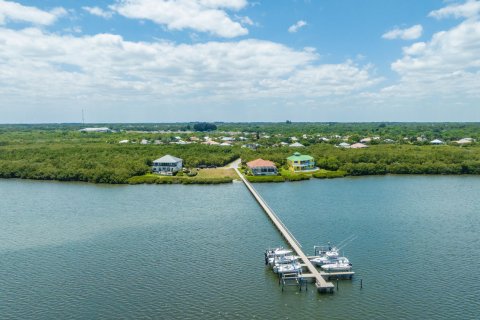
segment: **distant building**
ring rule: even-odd
[[[145,145],[149,144],[149,141],[145,139],[142,139],[140,143],[140,144]]]
[[[221,143],[211,140],[207,140],[209,141],[202,142],[202,144],[211,145],[218,145]]]
[[[372,138],[368,137],[362,139],[361,138],[360,143],[368,143],[372,141]]]
[[[304,145],[298,142],[297,142],[290,144],[289,147],[304,147]]]
[[[251,170],[253,175],[276,175],[278,171],[277,172],[277,168],[273,162],[271,161],[261,159],[257,159],[247,163],[247,167]]]
[[[351,149],[355,149],[368,148],[368,146],[362,143],[357,143],[350,145],[350,147]]]
[[[430,144],[439,145],[445,143],[441,140],[437,139],[430,141]]]
[[[78,130],[81,132],[90,133],[103,133],[110,132],[114,131],[107,127],[102,127],[98,128],[86,128]]]
[[[250,144],[245,144],[240,147],[243,148],[248,148],[252,150],[255,150],[262,145],[255,143],[248,143]]]
[[[129,143],[129,140],[123,140],[119,141],[119,144],[124,144]]]
[[[220,144],[219,145],[219,146],[230,147],[232,146],[232,144],[228,142],[224,142]]]
[[[475,141],[473,140],[475,139],[469,138],[463,138],[457,141],[454,141],[458,144],[469,144]]]
[[[336,147],[345,148],[350,148],[350,144],[346,143],[347,142],[343,142],[341,143]]]
[[[287,158],[287,162],[290,170],[295,172],[310,171],[316,170],[314,158],[308,155],[303,155],[296,151],[293,155]]]
[[[153,161],[152,171],[159,174],[166,175],[172,175],[177,172],[181,170],[183,166],[183,160],[170,155],[166,155],[162,157]]]

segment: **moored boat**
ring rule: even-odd
[[[321,266],[322,270],[327,271],[334,271],[338,272],[347,271],[351,271],[352,269],[352,265],[346,257],[340,257],[333,263],[325,264]]]
[[[282,264],[296,262],[294,261],[298,260],[298,256],[294,256],[292,250],[285,249],[281,247],[273,249],[271,249],[267,250],[265,254],[265,263],[270,265],[273,266],[276,264]]]
[[[322,266],[322,265],[335,263],[337,261],[337,257],[333,258],[326,256],[321,256],[309,260],[317,266]]]
[[[291,262],[293,263],[277,264],[273,267],[273,271],[276,273],[280,274],[287,273],[301,273],[302,268],[300,264],[297,262]]]

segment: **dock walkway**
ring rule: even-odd
[[[274,212],[263,199],[252,185],[240,172],[237,168],[234,168],[238,175],[252,194],[259,204],[264,210],[290,246],[300,258],[305,266],[309,271],[311,275],[315,280],[315,284],[319,292],[328,292],[332,293],[335,287],[333,283],[326,281],[320,273],[310,261],[302,250],[300,245],[293,235],[277,216]]]

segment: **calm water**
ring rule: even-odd
[[[358,238],[344,249],[357,273],[353,281],[342,281],[335,295],[318,295],[311,285],[308,292],[297,292],[293,287],[282,293],[272,272],[263,266],[264,248],[284,243],[277,232],[242,184],[215,186],[107,186],[11,180],[0,180],[0,319],[84,319],[107,318],[198,319],[276,318],[293,319],[480,319],[480,177],[375,177],[366,178],[255,185],[310,254],[314,245],[329,241],[338,242],[354,234]],[[360,290],[360,278],[365,286]]]

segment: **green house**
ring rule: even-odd
[[[289,167],[289,170],[294,172],[311,171],[316,170],[314,158],[308,155],[303,155],[296,151],[293,155],[287,158],[287,162]]]

